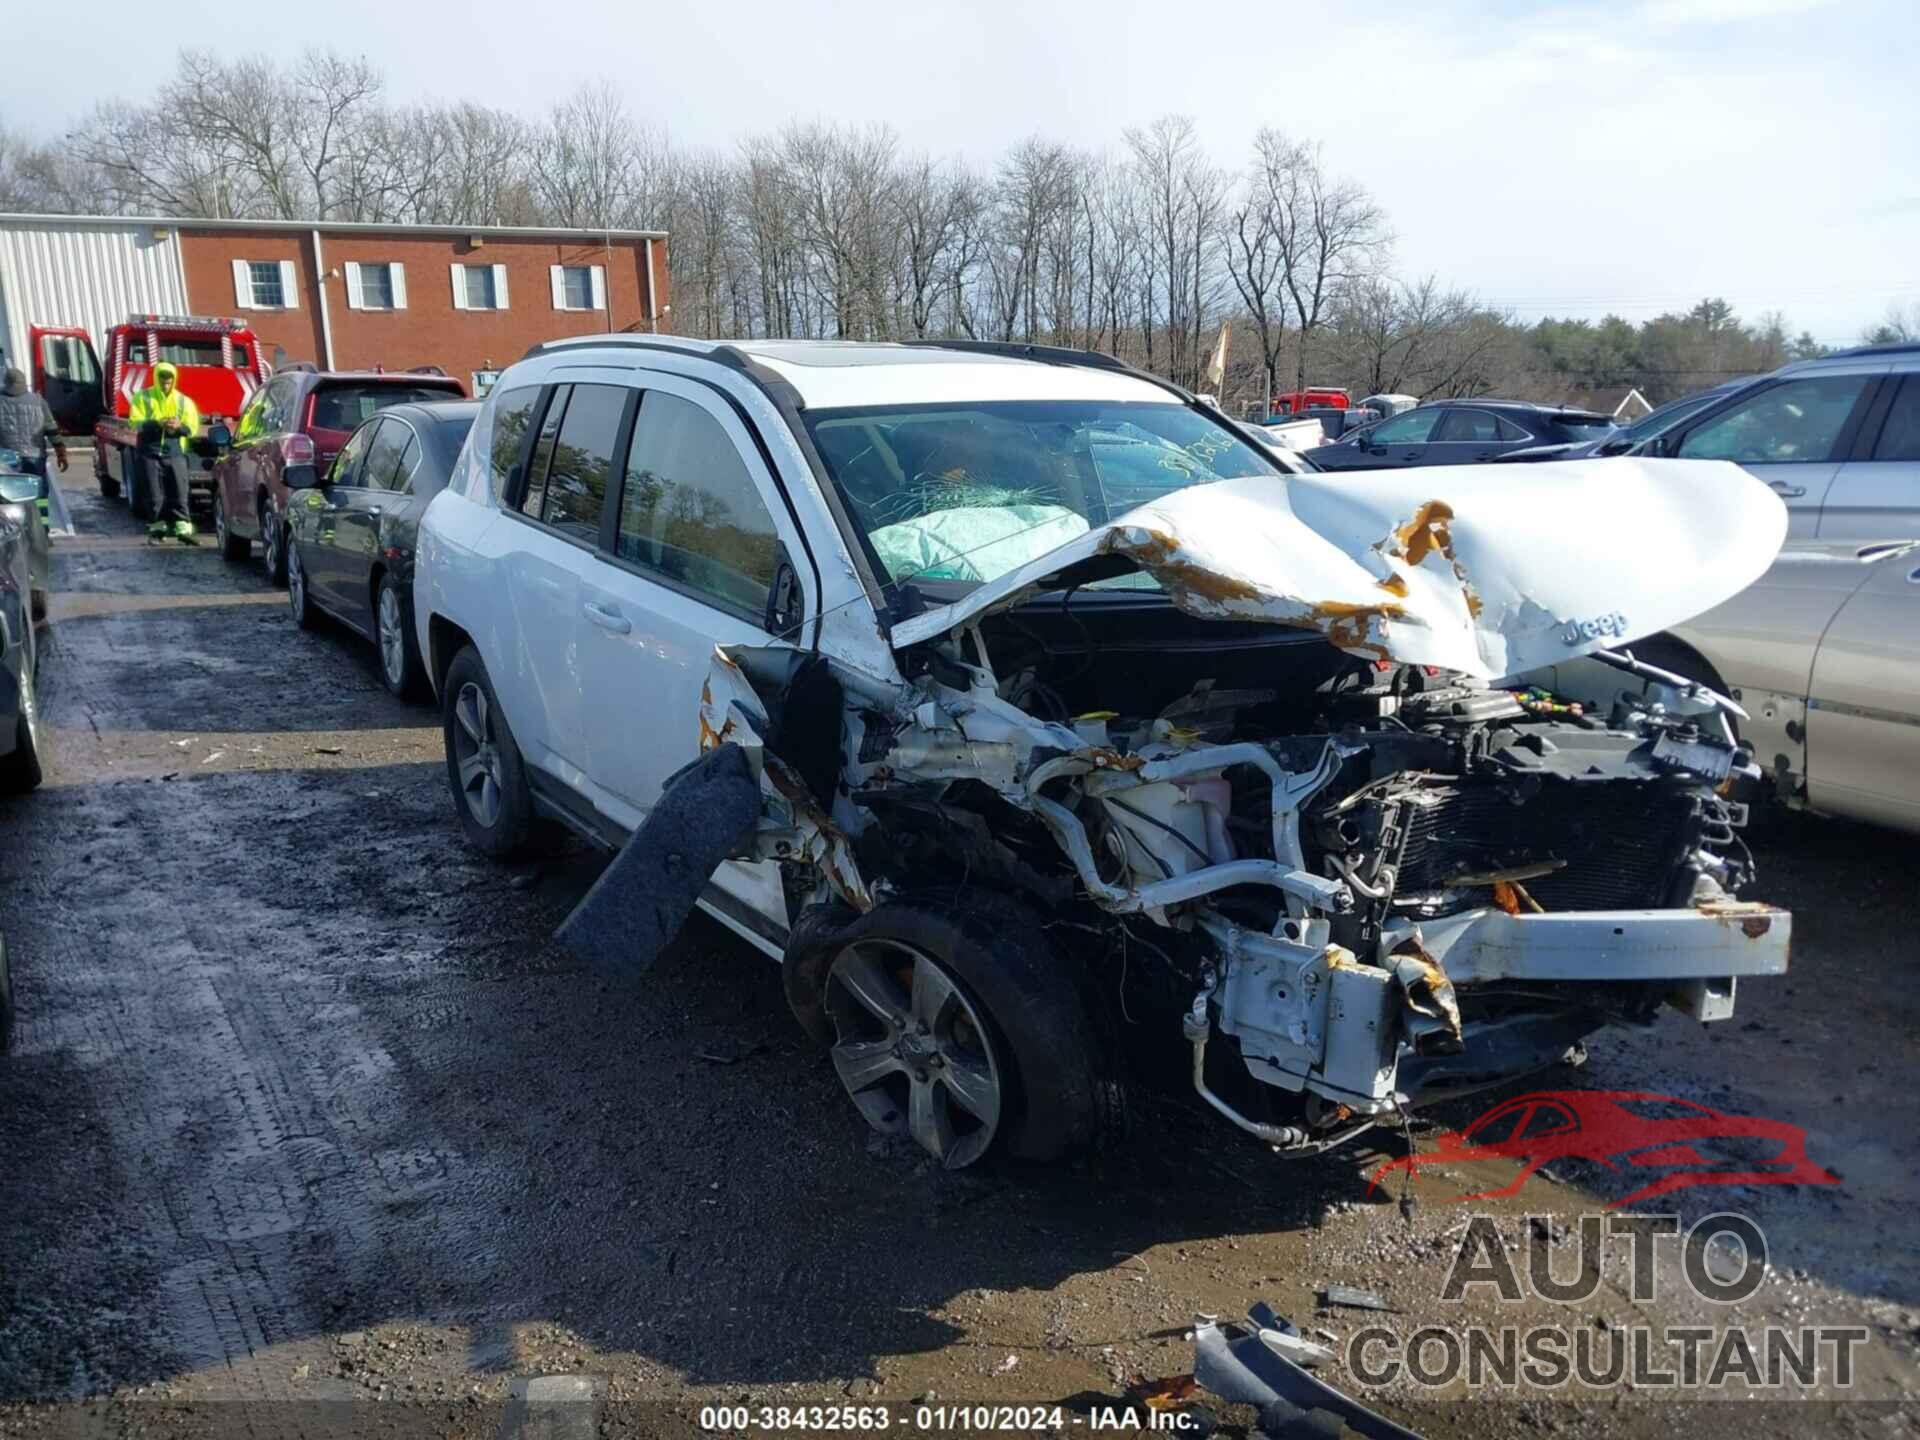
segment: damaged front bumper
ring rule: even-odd
[[[1658,987],[1674,1007],[1702,1022],[1730,1016],[1737,977],[1782,975],[1788,968],[1792,915],[1772,906],[1728,902],[1687,909],[1509,915],[1491,907],[1385,932],[1371,964],[1326,941],[1326,922],[1289,922],[1281,936],[1265,935],[1215,921],[1206,925],[1223,955],[1222,973],[1205,1006],[1215,1027],[1233,1036],[1252,1076],[1279,1089],[1310,1092],[1361,1115],[1374,1115],[1496,1082],[1555,1061],[1608,1014],[1607,986]],[[1552,1002],[1514,1014],[1461,1020],[1460,997],[1496,989]],[[1276,1143],[1286,1143],[1254,1122],[1233,1116],[1243,1127]]]

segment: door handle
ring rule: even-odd
[[[1781,480],[1768,481],[1769,488],[1782,497],[1791,499],[1804,497],[1807,492],[1805,486],[1796,486]]]
[[[612,633],[622,635],[630,633],[632,629],[632,622],[615,610],[588,601],[583,608],[588,618],[599,627]]]
[[[368,516],[378,517],[382,512],[382,507],[378,506],[370,506],[365,512]]]

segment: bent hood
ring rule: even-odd
[[[1715,606],[1765,572],[1787,535],[1787,509],[1765,485],[1730,463],[1619,458],[1511,468],[1461,467],[1235,479],[1178,491],[1076,537],[952,603],[895,624],[890,639],[896,650],[940,636],[1041,593],[1135,571],[1151,575],[1180,610],[1196,616],[1312,628],[1351,653],[1499,678],[1661,631]]]

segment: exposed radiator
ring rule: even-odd
[[[1565,862],[1563,868],[1521,883],[1545,910],[1570,911],[1660,907],[1666,904],[1675,869],[1695,839],[1697,797],[1686,788],[1655,780],[1581,783],[1549,780],[1527,800],[1516,804],[1500,786],[1474,783],[1436,787],[1432,804],[1410,804],[1401,811],[1407,836],[1400,855],[1397,895],[1405,899],[1449,889],[1459,877],[1554,860]],[[1454,911],[1486,903],[1486,889],[1444,908]]]

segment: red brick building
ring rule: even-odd
[[[596,332],[665,330],[669,307],[667,235],[656,231],[593,232],[491,227],[143,219],[49,216],[1,216],[0,254],[0,307],[9,322],[83,325],[96,334],[133,312],[239,315],[256,331],[268,359],[309,361],[334,369],[436,365],[473,386],[476,376],[505,367],[543,339]]]

